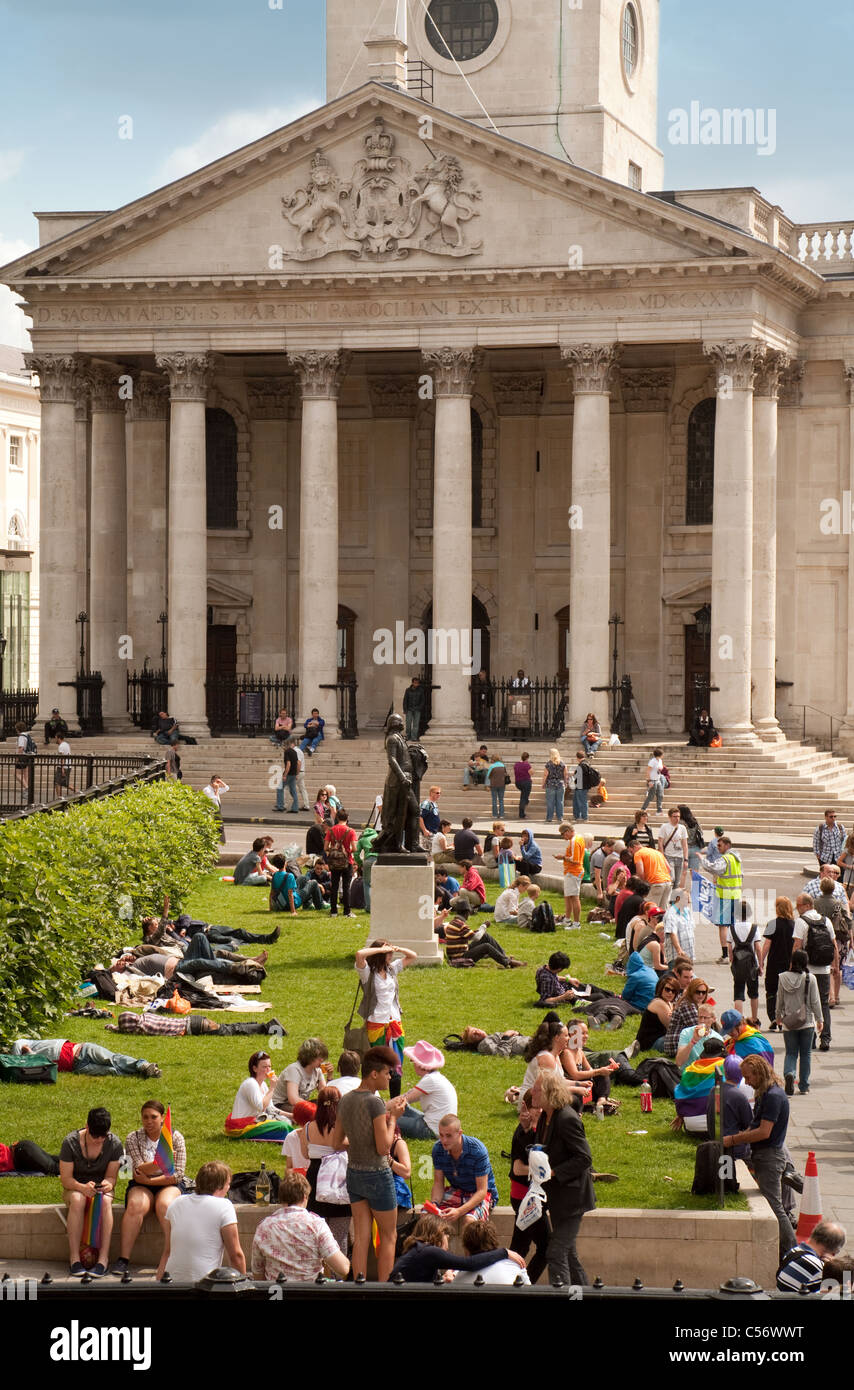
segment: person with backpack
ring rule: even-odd
[[[803,948],[806,952],[811,972],[817,984],[822,1011],[823,1026],[821,1032],[820,1051],[825,1052],[830,1049],[832,1034],[831,1025],[830,996],[831,970],[833,966],[839,967],[839,953],[835,934],[831,922],[815,910],[812,899],[805,893],[798,896],[796,906],[799,916],[795,923],[793,938],[795,949]]]
[[[740,905],[740,922],[731,924],[727,931],[728,956],[734,985],[733,999],[737,1012],[744,1014],[745,991],[750,1002],[751,1010],[750,1022],[755,1028],[760,1026],[758,1011],[759,981],[761,970],[757,953],[758,935],[758,923],[750,921],[750,905],[742,901]]]
[[[573,793],[573,814],[574,820],[584,822],[589,819],[588,796],[587,797],[588,785],[585,779],[585,767],[589,773],[592,770],[585,760],[585,753],[580,749],[576,754],[576,765],[571,774]]]
[[[676,889],[684,888],[687,881],[688,853],[688,830],[681,822],[681,814],[678,806],[669,808],[667,815],[668,819],[659,829],[657,848],[666,858],[670,868],[673,885]]]
[[[687,832],[687,842],[688,874],[699,871],[701,851],[707,846],[699,824],[688,805],[679,804],[680,822]]]
[[[647,772],[647,790],[642,809],[646,810],[654,796],[657,812],[661,813],[663,806],[663,791],[669,787],[669,779],[664,776],[663,750],[659,747],[655,747],[648,763]]]
[[[24,723],[18,721],[15,725],[17,753],[15,761],[15,773],[16,779],[26,795],[28,784],[31,758],[37,751],[37,746],[30,733],[26,731],[26,727]]]
[[[777,1025],[782,1028],[785,1051],[784,1074],[784,1087],[787,1097],[794,1094],[795,1076],[798,1071],[799,1094],[808,1094],[811,1065],[811,1052],[816,1036],[821,1036],[823,1028],[821,1001],[816,978],[810,972],[807,951],[797,948],[792,953],[791,968],[781,973],[778,980],[777,997]]]
[[[580,889],[584,868],[585,840],[584,835],[576,834],[574,824],[564,823],[559,826],[559,834],[566,843],[565,853],[553,856],[563,862],[565,914],[563,921],[573,923],[580,927],[581,906]]]
[[[338,889],[340,883],[344,918],[350,918],[354,915],[350,910],[350,884],[354,870],[353,850],[357,842],[357,834],[348,826],[348,813],[343,807],[337,811],[335,825],[330,827],[326,832],[324,844],[324,855],[331,874],[330,905],[330,917],[338,914]]]

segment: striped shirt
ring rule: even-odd
[[[445,949],[447,960],[459,959],[465,956],[472,933],[471,929],[464,923],[458,924],[451,919],[445,921],[444,929]]]
[[[845,829],[841,822],[837,822],[832,826],[828,826],[825,821],[814,831],[813,844],[814,852],[822,864],[836,864],[837,860],[841,854],[846,838]]]
[[[823,1261],[807,1243],[799,1243],[788,1251],[777,1274],[777,1289],[784,1292],[797,1293],[802,1291],[815,1292],[819,1290],[823,1275]]]
[[[150,1138],[142,1128],[131,1133],[127,1137],[125,1148],[132,1167],[135,1171],[141,1165],[153,1162],[158,1142]],[[185,1140],[179,1131],[173,1130],[173,1142],[175,1175],[179,1180],[184,1177],[186,1166],[186,1151]]]
[[[149,1013],[139,1014],[129,1011],[119,1013],[116,1026],[107,1026],[106,1031],[151,1035],[164,1035],[185,1036],[189,1029],[189,1017],[178,1017],[162,1013]]]

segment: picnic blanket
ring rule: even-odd
[[[254,1117],[234,1119],[230,1113],[225,1122],[225,1131],[228,1137],[259,1142],[281,1143],[284,1139],[295,1127],[293,1122],[282,1118],[258,1120]]]

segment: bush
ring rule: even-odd
[[[219,837],[218,823],[206,797],[177,783],[155,783],[128,789],[119,795],[53,814],[36,815],[0,828],[0,1040],[41,1033],[47,1023],[59,1018],[75,997],[81,974],[128,942],[132,921],[159,911],[166,892],[175,910],[214,861]]]

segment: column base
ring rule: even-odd
[[[757,737],[764,743],[785,743],[786,738],[776,718],[756,719],[754,726]]]
[[[723,748],[734,747],[760,747],[761,741],[752,725],[743,725],[730,728],[718,726],[722,741]]]
[[[425,737],[428,744],[434,739],[453,739],[464,738],[468,740],[477,738],[473,724],[470,720],[452,721],[438,720],[434,717],[431,721],[428,734],[422,737],[422,742]]]
[[[178,723],[181,734],[194,738],[198,741],[209,742],[212,738],[209,726],[206,720],[197,721],[180,719]],[[176,748],[180,755],[183,745],[179,743]],[[165,752],[165,746],[154,743],[155,749],[163,747]]]
[[[126,714],[125,716],[102,716],[102,732],[106,735],[124,735],[147,732],[138,729]]]
[[[854,762],[854,718],[848,723],[842,725],[838,731],[834,743],[834,752]]]

